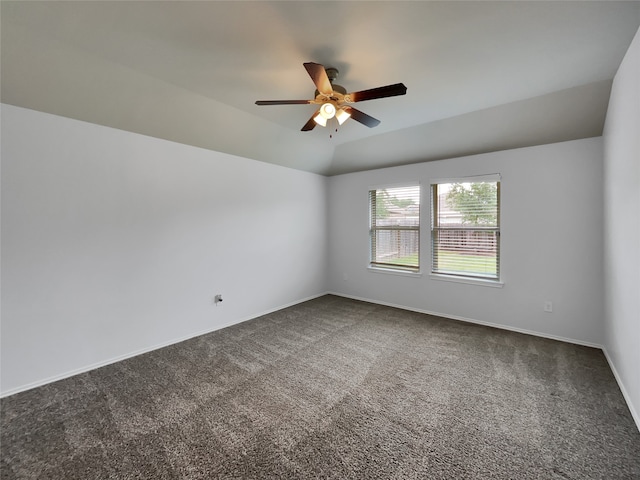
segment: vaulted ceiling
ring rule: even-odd
[[[1,1],[1,100],[5,103],[317,173],[329,175],[601,135],[613,77],[640,23],[640,2],[595,1],[499,2],[305,1],[117,2]],[[318,127],[307,133],[299,130],[315,110],[313,105],[255,106],[255,100],[313,98],[315,88],[302,64],[310,61],[339,69],[338,83],[351,92],[401,82],[408,87],[407,95],[357,103],[357,108],[381,120],[381,125],[371,129],[350,119],[337,130]]]

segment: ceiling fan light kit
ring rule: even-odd
[[[347,119],[351,117],[351,114],[349,112],[342,108],[340,108],[336,113],[336,118],[340,126],[341,125],[347,120]]]
[[[340,126],[350,118],[370,128],[377,126],[380,121],[346,104],[369,100],[406,94],[407,89],[405,85],[401,83],[346,94],[346,90],[343,86],[333,84],[339,73],[337,69],[331,67],[327,68],[320,64],[309,62],[303,64],[310,76],[316,87],[315,98],[311,100],[272,100],[255,102],[258,106],[272,105],[314,104],[321,106],[317,110],[302,128],[301,131],[311,131],[317,124],[326,127],[328,120],[335,118]]]
[[[328,120],[334,117],[336,113],[336,109],[334,105],[331,103],[325,103],[321,106],[320,111],[320,115],[326,119],[327,120]]]
[[[327,119],[323,116],[321,112],[318,113],[318,114],[313,117],[313,119],[315,123],[324,127],[327,125]]]

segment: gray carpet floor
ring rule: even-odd
[[[640,435],[601,351],[555,341],[332,296],[325,296],[225,329],[1,400],[1,479],[112,479],[319,478],[350,479],[640,479]]]

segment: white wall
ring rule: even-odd
[[[602,139],[598,137],[568,142],[336,176],[329,178],[329,290],[340,294],[452,317],[468,319],[599,346],[603,341],[603,290],[602,237],[603,215],[602,180]],[[486,174],[501,173],[502,269],[504,288],[495,288],[434,280],[429,275],[430,252],[428,187],[430,179]],[[368,189],[372,187],[419,180],[423,187],[421,253],[422,276],[418,278],[377,273],[368,270]],[[543,312],[544,300],[553,301],[553,313]]]
[[[634,39],[615,77],[604,130],[604,153],[605,249],[605,283],[606,287],[605,302],[606,307],[605,346],[607,354],[624,392],[637,424],[640,428],[640,123],[640,29]]]
[[[326,267],[326,177],[2,104],[2,260],[1,391],[3,395],[144,350],[237,322],[324,292]],[[212,305],[212,296],[222,292],[225,301],[219,306]]]

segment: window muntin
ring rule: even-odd
[[[431,188],[432,205],[431,220],[432,254],[432,273],[444,275],[492,280],[500,280],[500,185],[499,176],[495,175],[490,177],[457,179],[432,183]]]
[[[387,268],[417,272],[419,269],[420,185],[411,185],[413,186],[393,187],[373,190],[369,191],[370,215],[370,266],[375,267]]]

